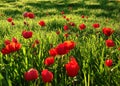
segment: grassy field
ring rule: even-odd
[[[120,86],[120,2],[114,1],[109,1],[106,3],[100,2],[100,0],[41,0],[0,0],[0,51],[1,49],[0,56],[0,86],[59,86]],[[45,68],[52,72],[53,76],[49,82],[45,82],[43,78],[42,72]],[[38,71],[35,79],[27,80],[25,74],[28,70],[29,74],[32,67]],[[46,65],[45,60],[47,57],[51,57],[50,49],[55,48],[57,52],[57,56],[53,56],[55,61],[54,62],[48,61],[50,65]],[[62,43],[65,44],[64,41],[71,41],[76,44],[73,46],[68,43],[67,47],[74,47],[71,49],[69,49],[69,52],[64,53],[65,48],[58,46]],[[22,33],[24,30],[28,31],[32,31],[33,35],[26,40]],[[23,14],[26,12],[32,12],[36,16],[32,19],[28,18],[24,18]],[[2,51],[5,47],[9,50],[10,54],[3,54]],[[110,39],[114,41],[114,46],[112,42],[112,44],[106,44],[106,40]],[[39,23],[41,20],[45,22],[45,26],[40,26]],[[74,77],[70,77],[68,73],[69,71],[76,75]],[[108,31],[104,32],[102,28],[110,28],[111,32]],[[66,64],[70,62],[70,69],[67,71]],[[13,19],[12,22],[8,22],[7,19],[11,17]],[[69,60],[71,56],[76,60],[72,62]],[[27,77],[35,77],[36,72]],[[93,27],[93,24],[99,24],[98,28]],[[84,26],[82,24],[82,30],[79,26],[83,23],[86,27],[83,29]],[[62,52],[65,54],[60,55],[58,51]],[[46,74],[46,77],[48,81],[49,74]],[[110,59],[113,62],[105,62]],[[17,43],[22,45],[20,46],[14,44]],[[71,22],[75,24],[72,27]],[[20,50],[16,50],[19,46]],[[10,44],[8,41],[5,40],[10,40]],[[29,34],[25,35],[29,37]],[[76,74],[73,72],[79,72]],[[39,43],[35,41],[36,39]]]

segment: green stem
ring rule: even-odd
[[[51,83],[48,82],[44,85],[47,86],[51,86]]]
[[[88,86],[90,86],[90,73],[88,73]]]
[[[109,71],[109,82],[111,85],[111,68]]]
[[[49,86],[47,82],[45,85],[45,86]]]
[[[84,76],[85,86],[87,86],[87,83],[86,72],[84,72]]]

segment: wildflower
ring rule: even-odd
[[[113,60],[111,59],[107,59],[105,62],[105,64],[106,66],[111,67],[113,64]]]
[[[69,28],[68,25],[64,25],[64,27],[63,27],[66,32]]]
[[[73,77],[77,75],[79,71],[80,68],[75,58],[73,57],[71,57],[69,62],[66,64],[65,65],[66,72],[68,76]]]
[[[29,13],[28,11],[27,16],[31,19],[35,18],[35,17],[34,13],[30,12]]]
[[[86,28],[86,25],[84,24],[80,24],[79,27],[80,30],[82,30]]]
[[[41,73],[42,79],[44,83],[51,82],[53,78],[53,73],[52,72],[47,70],[48,69],[44,69],[44,71],[43,69]]]
[[[33,34],[33,32],[32,31],[28,31],[24,30],[23,32],[22,30],[22,36],[26,39],[31,38]]]
[[[53,48],[49,50],[50,57],[51,56],[56,56],[57,54],[57,52],[55,48]]]
[[[110,28],[103,28],[102,31],[106,36],[109,36],[115,31]]]
[[[114,47],[115,45],[114,41],[110,39],[106,40],[106,46],[109,47]]]
[[[39,25],[43,27],[44,26],[46,25],[44,21],[42,19],[40,22],[39,20]]]
[[[99,28],[101,26],[97,23],[96,23],[92,25],[94,28]]]
[[[49,66],[53,64],[54,62],[54,57],[50,56],[52,57],[48,57],[44,60],[44,64],[47,66]]]
[[[37,70],[33,68],[29,69],[28,71],[24,73],[24,77],[26,81],[31,81],[37,79],[39,75]]]
[[[12,22],[13,19],[10,17],[8,18],[7,19],[8,22]]]

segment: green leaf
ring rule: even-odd
[[[0,76],[0,82],[3,78],[2,74],[1,73]]]
[[[9,86],[12,86],[11,80],[9,78],[7,81]]]

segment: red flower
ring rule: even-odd
[[[36,45],[34,42],[31,47],[34,48]]]
[[[66,25],[63,26],[65,27],[63,27],[65,31],[69,29],[70,28]]]
[[[15,51],[17,51],[21,48],[21,44],[19,43],[15,43]]]
[[[5,48],[2,49],[1,52],[3,55],[8,54],[10,53],[10,49],[9,49],[5,47]]]
[[[16,43],[12,42],[10,44],[5,47],[9,47],[7,48],[11,51],[9,52],[15,52],[16,51],[15,46],[16,48]]]
[[[69,51],[66,47],[64,43],[59,44],[56,48],[57,54],[59,55],[63,55],[68,53]]]
[[[110,67],[114,64],[113,63],[112,59],[108,59],[105,61],[105,65],[109,67]]]
[[[27,16],[31,19],[35,18],[35,17],[34,13],[30,12],[29,13],[28,11]]]
[[[37,45],[39,44],[39,40],[35,40],[32,45],[32,49],[33,48]]]
[[[82,15],[81,18],[84,18],[86,16]]]
[[[4,41],[5,45],[7,45],[11,43],[11,41],[10,40],[6,40]],[[12,40],[12,42],[18,43],[17,39],[13,37]]]
[[[12,21],[11,24],[12,26],[16,24],[14,22],[13,23]]]
[[[67,33],[63,35],[65,36],[63,37],[67,37],[66,38],[70,35]]]
[[[24,31],[26,30],[22,31],[22,36],[27,39],[32,37],[33,34],[32,31]]]
[[[31,81],[37,79],[39,75],[37,70],[33,68],[32,68],[28,70],[29,71],[24,73],[24,77],[26,81]]]
[[[1,50],[2,54],[5,54],[3,55],[8,54],[9,54],[9,53],[17,51],[21,48],[21,44],[19,43],[14,42],[10,42],[10,44],[8,44],[5,46],[6,47]]]
[[[12,22],[13,19],[10,17],[6,20],[9,22]]]
[[[62,11],[61,13],[63,16],[64,12],[64,11]]]
[[[53,78],[53,73],[49,71],[46,69],[44,69],[41,73],[42,79],[44,83],[51,82]]]
[[[109,36],[115,31],[110,28],[103,28],[102,31],[106,36]]]
[[[70,63],[69,61],[66,65],[65,63],[65,68],[68,76],[73,77],[77,75],[79,71],[80,68],[75,58],[73,57],[71,58],[70,59]]]
[[[35,43],[38,44],[41,42],[39,40],[35,40]]]
[[[66,18],[66,21],[69,21],[70,19],[71,18]]]
[[[0,51],[4,54],[8,54],[15,51],[19,50],[21,48],[21,44],[19,43],[18,43],[17,39],[13,37],[12,40],[13,41],[7,40],[4,41],[5,45],[5,48],[4,48]]]
[[[44,60],[44,64],[47,66],[49,66],[53,64],[54,62],[54,57],[48,57]]]
[[[57,32],[56,30],[56,34],[59,35],[60,33],[59,29]]]
[[[5,45],[6,45],[10,44],[10,40],[6,40],[4,41]]]
[[[76,57],[70,56],[70,61],[74,61],[77,62],[75,58]]]
[[[82,30],[86,28],[86,25],[84,24],[80,24],[79,27],[80,30]]]
[[[42,20],[40,21],[39,22],[40,27],[41,26],[45,26],[45,22]]]
[[[24,18],[28,17],[29,12],[24,12],[23,14]]]
[[[12,40],[12,42],[18,43],[18,40],[17,39],[13,37]]]
[[[106,40],[106,46],[109,47],[114,47],[115,45],[114,41],[110,39]]]
[[[75,23],[73,22],[69,22],[70,27],[71,26],[75,26]]]
[[[63,18],[66,18],[66,16],[63,16]]]
[[[53,48],[49,50],[50,57],[51,56],[56,56],[57,54],[57,52],[55,48]]]
[[[21,48],[21,44],[19,43],[12,42],[8,45],[7,45],[9,48],[11,52],[13,52],[17,51]]]
[[[97,23],[96,23],[92,25],[94,28],[99,28],[101,26]]]
[[[65,41],[64,44],[66,48],[66,49],[70,50],[74,48],[75,46],[75,42],[71,41]]]
[[[120,52],[120,47],[118,49]]]

